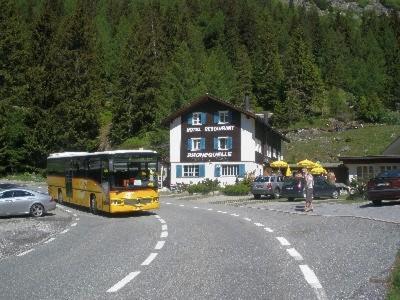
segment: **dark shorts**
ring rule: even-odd
[[[311,202],[313,199],[313,188],[309,188],[307,189],[306,190],[306,201],[307,201]]]

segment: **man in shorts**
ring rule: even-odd
[[[312,174],[308,172],[307,168],[303,169],[303,175],[305,179],[306,184],[305,188],[306,194],[306,200],[305,207],[304,212],[313,211],[313,207],[312,203],[313,197],[314,179]]]

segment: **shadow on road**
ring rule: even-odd
[[[376,207],[382,207],[389,206],[400,205],[400,201],[385,201],[387,202],[383,202],[380,204],[373,204],[372,202],[370,203],[364,204],[359,206],[359,208],[363,208]]]
[[[120,213],[112,214],[100,211],[96,214],[96,216],[113,219],[114,218],[132,218],[150,216],[156,215],[156,213],[151,211],[140,211],[134,212]],[[88,208],[65,202],[61,204],[66,207],[72,208],[78,211],[87,213],[91,214],[91,212]]]

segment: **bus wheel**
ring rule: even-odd
[[[97,203],[95,195],[92,195],[90,199],[90,210],[93,214],[97,214],[98,212],[97,207]]]
[[[57,199],[59,204],[62,204],[63,202],[63,198],[61,190],[59,190],[58,193],[58,199]]]

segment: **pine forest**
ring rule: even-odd
[[[398,111],[400,106],[400,19],[398,11],[379,15],[370,9],[358,14],[347,12],[297,6],[275,0],[33,0],[0,0],[0,147],[0,174],[44,170],[49,153],[67,151],[95,151],[109,149],[151,148],[165,154],[168,150],[169,132],[162,124],[162,119],[206,92],[241,107],[247,94],[254,112],[273,111],[272,125],[278,128],[285,128],[304,118],[331,117],[389,124],[400,124]]]

